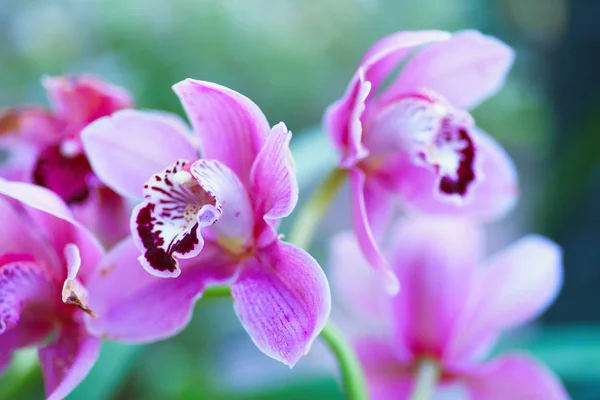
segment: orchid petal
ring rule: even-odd
[[[0,137],[10,137],[19,141],[28,143],[38,150],[59,140],[60,140],[64,126],[63,122],[54,117],[49,111],[41,107],[26,107],[17,107],[4,110],[0,110]]]
[[[0,228],[0,236],[2,239],[0,242],[0,254],[29,254],[39,261],[43,261],[50,267],[55,269],[56,275],[62,271],[62,267],[52,247],[46,242],[41,234],[36,230],[31,229],[31,221],[26,218],[23,214],[18,212],[8,201],[6,197],[0,196]]]
[[[208,82],[187,79],[174,85],[173,89],[179,98],[199,139],[203,158],[218,160],[234,171],[245,185],[248,181],[252,165],[264,143],[270,129],[267,121],[261,110],[248,98],[232,90],[217,84]]]
[[[475,31],[463,31],[455,34],[448,40],[430,44],[410,58],[397,79],[383,95],[381,101],[385,102],[404,94],[418,91],[424,89],[434,91],[445,97],[454,107],[466,109],[470,109],[475,107],[486,98],[496,93],[502,86],[514,59],[514,51],[508,46],[499,40]]]
[[[372,46],[367,52],[361,61],[360,66],[365,69],[366,80],[372,83],[372,93],[376,93],[381,90],[381,85],[389,78],[391,73],[400,65],[413,50],[421,46],[438,42],[444,42],[450,40],[452,36],[450,33],[444,31],[430,30],[420,30],[418,31],[403,31],[395,33],[381,39]]]
[[[83,282],[92,273],[103,254],[103,248],[97,240],[89,231],[74,220],[70,211],[58,196],[47,189],[27,183],[11,182],[0,179],[0,193],[19,201],[26,206],[27,213],[37,229],[52,246],[57,254],[62,254],[67,243],[75,243],[82,254],[82,262],[80,276]]]
[[[18,325],[23,312],[27,306],[34,302],[50,304],[56,303],[55,298],[56,293],[52,289],[53,282],[56,278],[48,268],[44,264],[36,262],[31,256],[17,255],[2,255],[0,258],[0,305],[0,335]]]
[[[329,275],[334,297],[338,298],[340,304],[351,316],[368,320],[374,325],[387,320],[384,313],[383,304],[388,298],[387,294],[381,295],[381,283],[377,275],[372,269],[360,250],[356,237],[352,232],[343,232],[333,237],[330,243]]]
[[[22,315],[17,325],[1,334],[0,335],[0,375],[2,375],[3,371],[10,363],[13,352],[21,348],[31,346],[37,344],[50,335],[55,326],[53,321],[43,316],[32,315],[30,313],[27,315]]]
[[[539,399],[566,400],[570,398],[560,380],[555,374],[542,364],[528,357],[521,355],[508,355],[483,365],[476,370],[471,372],[465,379],[470,398],[485,400],[524,399]]]
[[[536,235],[528,235],[496,255],[488,261],[488,267],[484,270],[483,285],[481,304],[485,304],[485,309],[480,317],[485,318],[491,323],[503,328],[507,328],[522,324],[533,319],[540,314],[551,304],[558,294],[562,285],[562,252],[560,247],[549,239]]]
[[[451,354],[455,357],[462,358],[477,357],[479,348],[483,348],[503,330],[528,322],[540,314],[556,297],[562,285],[562,252],[558,245],[546,238],[535,235],[528,235],[488,260],[488,266],[483,270],[480,291],[477,304],[463,320],[452,341]]]
[[[71,205],[71,210],[76,220],[93,232],[100,241],[106,248],[110,248],[130,234],[130,209],[125,199],[104,185],[101,185],[91,190],[89,198],[83,203]]]
[[[56,340],[49,344],[40,348],[38,352],[44,377],[47,399],[52,400],[64,399],[87,375],[95,363],[99,355],[101,342],[99,338],[94,338],[87,333],[83,325],[72,322],[63,324]]]
[[[142,197],[143,186],[149,177],[165,168],[181,158],[191,160],[197,159],[197,153],[191,141],[191,136],[181,123],[177,117],[164,113],[125,110],[116,113],[110,117],[102,118],[87,126],[82,132],[82,139],[85,150],[94,171],[102,181],[118,193],[126,197],[138,199]]]
[[[379,40],[366,54],[342,98],[330,106],[326,112],[325,119],[325,126],[334,143],[343,156],[339,166],[350,167],[363,158],[367,156],[368,152],[361,142],[363,126],[362,117],[364,111],[370,101],[367,97],[375,95],[386,78],[414,48],[423,44],[447,39],[451,36],[447,32],[435,31],[418,31],[414,32],[400,32]]]
[[[377,400],[388,400],[405,399],[409,398],[414,382],[410,367],[409,359],[401,357],[394,353],[397,351],[387,343],[374,339],[363,339],[355,343],[355,348],[364,371],[367,382],[370,398]]]
[[[90,193],[89,184],[90,177],[92,173],[91,167],[85,154],[70,155],[66,156],[59,145],[46,146],[39,154],[35,164],[32,173],[34,183],[47,188],[58,194],[67,204],[76,204],[85,202],[89,197]]]
[[[517,173],[514,164],[504,149],[488,135],[478,130],[473,130],[471,134],[475,147],[475,180],[472,184],[466,198],[461,202],[451,201],[441,198],[438,188],[439,184],[437,175],[430,170],[417,165],[404,154],[384,168],[390,175],[397,171],[402,170],[402,174],[396,174],[398,178],[389,188],[401,195],[403,201],[408,208],[416,212],[422,213],[444,215],[453,215],[484,220],[495,220],[507,214],[514,206],[518,197]]]
[[[266,219],[275,220],[289,216],[297,204],[298,197],[298,186],[296,178],[294,161],[289,148],[289,143],[292,135],[283,122],[273,127],[263,147],[258,154],[250,174],[255,202],[260,205]]]
[[[464,220],[423,219],[405,220],[398,224],[397,231],[393,238],[394,255],[391,259],[394,270],[403,284],[403,288],[393,300],[395,330],[394,339],[403,348],[407,346],[417,353],[424,353],[439,357],[445,353],[448,341],[461,320],[465,310],[469,308],[474,300],[476,281],[482,246],[482,232],[474,225]]]
[[[349,168],[369,154],[362,142],[363,127],[361,119],[366,107],[366,100],[371,92],[371,83],[365,80],[364,71],[360,68],[347,90],[345,96],[328,107],[325,114],[324,121],[325,126],[334,144],[340,153],[341,159],[339,163],[340,167]]]
[[[32,172],[37,159],[38,151],[35,146],[22,140],[22,139],[11,135],[5,136],[0,136],[0,157],[2,160],[0,163],[0,177],[10,180],[19,181],[30,181],[32,177]]]
[[[387,291],[391,294],[396,294],[400,289],[398,279],[389,267],[387,262],[381,253],[369,223],[365,203],[364,192],[365,194],[365,175],[361,170],[355,169],[351,169],[350,174],[352,197],[353,226],[360,247],[365,257],[376,271],[380,273]]]
[[[194,304],[207,286],[225,283],[232,278],[236,267],[222,255],[222,250],[216,246],[207,243],[201,253],[192,260],[182,260],[181,267],[183,271],[178,279],[160,279],[145,272],[138,260],[139,252],[131,239],[125,239],[108,253],[101,263],[95,275],[88,281],[87,285],[90,295],[90,307],[97,314],[96,318],[86,317],[85,321],[88,329],[92,334],[113,340],[140,343],[151,342],[175,335],[183,329],[190,321]]]
[[[78,121],[82,126],[101,117],[107,116],[120,109],[132,107],[133,101],[128,92],[120,87],[109,84],[94,76],[88,75],[73,76],[44,77],[42,83],[46,90],[55,114],[62,119],[70,121]]]
[[[231,287],[235,310],[242,324],[258,348],[267,355],[291,367],[295,365],[303,355],[307,354],[328,319],[331,308],[331,301],[329,287],[325,275],[316,261],[303,250],[285,242],[276,242],[269,247],[261,250],[256,259],[250,259],[243,265],[239,277]]]
[[[365,181],[364,194],[365,208],[369,223],[373,233],[376,238],[381,238],[386,231],[393,218],[396,204],[396,200],[391,192],[388,191],[384,184],[380,183],[375,177],[370,177]]]

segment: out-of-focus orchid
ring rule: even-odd
[[[52,111],[39,107],[18,107],[0,112],[0,148],[4,153],[4,159],[0,166],[0,175],[8,179],[35,183],[54,191],[69,205],[77,220],[93,231],[105,245],[113,245],[128,234],[128,212],[124,200],[98,180],[92,171],[80,139],[80,132],[88,123],[121,109],[131,107],[133,102],[129,94],[122,88],[110,85],[91,75],[70,76],[46,77],[42,81],[50,100]]]
[[[354,230],[365,257],[377,269],[383,271],[392,292],[397,291],[398,286],[380,253],[375,239],[389,219],[393,209],[393,196],[399,196],[403,204],[412,211],[437,214],[457,213],[473,217],[489,219],[503,215],[514,205],[517,194],[517,178],[512,162],[504,151],[493,139],[477,128],[467,110],[474,107],[501,87],[514,58],[513,51],[502,42],[474,31],[465,31],[454,34],[440,31],[406,31],[388,36],[376,43],[364,56],[344,96],[328,108],[324,123],[341,156],[340,167],[349,169],[352,188]]]
[[[424,362],[434,365],[440,376],[436,394],[450,393],[465,395],[457,398],[493,399],[568,399],[567,395],[559,380],[547,368],[525,355],[511,354],[489,361],[482,361],[502,331],[525,323],[536,317],[553,301],[562,284],[562,264],[560,248],[548,239],[534,235],[528,235],[482,263],[482,234],[476,227],[465,221],[432,219],[402,221],[392,239],[389,255],[393,269],[404,285],[396,297],[388,297],[362,255],[352,234],[342,234],[334,239],[332,247],[332,282],[341,302],[357,317],[361,327],[369,326],[373,329],[355,331],[353,340],[366,374],[372,399],[390,399],[407,398],[415,385],[415,375],[420,364]]]
[[[55,193],[32,184],[0,180],[0,230],[2,238],[0,242],[0,371],[8,365],[14,350],[27,346],[37,346],[48,399],[63,399],[83,380],[97,359],[100,348],[100,339],[91,336],[85,328],[84,319],[86,313],[94,315],[88,304],[87,282],[103,256],[102,247],[90,232],[74,220],[70,210]]]
[[[166,114],[132,111],[121,111],[93,123],[83,131],[83,142],[95,172],[107,185],[122,195],[144,200],[134,209],[131,219],[132,240],[125,241],[112,251],[90,286],[90,290],[108,294],[103,298],[93,297],[91,305],[99,316],[90,321],[89,328],[98,335],[117,340],[145,342],[175,334],[185,326],[191,317],[193,304],[207,286],[214,284],[230,284],[236,312],[244,327],[260,350],[291,367],[307,352],[328,318],[330,310],[330,294],[326,278],[317,262],[303,250],[280,240],[276,231],[280,219],[290,214],[296,205],[298,194],[294,165],[289,148],[291,134],[282,122],[270,128],[260,109],[246,97],[219,85],[188,79],[173,86],[194,126],[194,136],[178,118]],[[134,286],[122,284],[123,280],[137,282]],[[198,149],[204,158],[198,160]]]

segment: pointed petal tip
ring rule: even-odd
[[[226,88],[218,84],[206,81],[193,79],[194,78],[186,78],[172,85],[172,90],[177,94],[175,95],[181,96],[185,91],[193,86],[209,87]]]

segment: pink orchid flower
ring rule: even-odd
[[[9,363],[14,350],[28,346],[37,346],[48,399],[63,399],[80,383],[94,365],[100,350],[100,339],[91,336],[85,328],[84,320],[85,314],[94,314],[88,305],[88,291],[85,285],[103,256],[103,249],[94,236],[75,220],[70,210],[56,194],[44,188],[26,183],[0,180],[0,234],[2,238],[0,245],[0,373]]]
[[[193,304],[207,286],[217,284],[230,284],[236,313],[257,347],[270,357],[292,366],[306,353],[328,319],[330,308],[330,294],[326,278],[317,262],[302,249],[281,241],[276,231],[280,219],[290,214],[296,205],[298,194],[294,165],[289,146],[291,134],[282,122],[270,129],[265,117],[257,106],[241,94],[216,84],[188,79],[173,86],[194,126],[194,135],[175,117],[162,113],[121,111],[93,123],[83,132],[83,142],[95,172],[105,183],[122,195],[144,200],[134,209],[131,219],[132,240],[123,242],[109,254],[96,279],[92,279],[91,289],[105,294],[104,288],[113,292],[104,298],[94,297],[91,305],[99,316],[90,321],[89,328],[98,335],[117,340],[145,342],[173,335],[186,325],[191,316]],[[123,281],[136,281],[133,287]],[[198,160],[199,149],[204,157]]]
[[[452,34],[440,31],[406,31],[388,36],[376,43],[364,56],[344,96],[328,108],[324,123],[341,156],[340,167],[349,169],[352,189],[354,229],[365,256],[374,267],[383,272],[392,292],[397,292],[399,287],[380,254],[376,240],[392,213],[395,197],[399,197],[409,210],[431,214],[459,213],[468,216],[487,219],[500,217],[514,206],[517,195],[517,175],[510,159],[501,147],[490,137],[476,127],[473,119],[467,111],[500,89],[514,58],[513,51],[502,42],[474,31],[465,31]]]
[[[128,210],[123,199],[100,182],[93,173],[81,143],[80,132],[90,122],[124,108],[132,107],[133,102],[129,94],[122,88],[110,85],[93,76],[82,75],[70,77],[46,77],[42,81],[51,103],[52,111],[33,106],[8,109],[0,113],[0,148],[6,152],[7,158],[0,166],[0,175],[7,179],[34,183],[54,191],[70,206],[77,220],[96,233],[104,244],[113,245],[128,234]]]
[[[523,324],[539,315],[555,298],[562,284],[561,248],[542,236],[528,235],[482,263],[482,232],[469,222],[437,218],[402,221],[391,241],[390,259],[394,271],[404,284],[398,296],[388,297],[362,255],[352,235],[342,234],[332,241],[332,281],[342,304],[352,311],[362,326],[375,327],[369,331],[355,332],[353,340],[365,371],[372,399],[406,399],[413,389],[417,367],[424,359],[434,363],[441,374],[436,394],[464,394],[458,397],[486,400],[499,399],[569,399],[558,378],[544,366],[525,355],[511,354],[489,361],[482,361],[503,331]]]

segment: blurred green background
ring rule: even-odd
[[[506,337],[498,351],[516,347],[529,349],[558,373],[575,399],[600,399],[600,217],[600,82],[596,79],[600,66],[600,1],[590,0],[253,0],[0,0],[0,106],[46,102],[39,77],[89,71],[128,88],[134,95],[138,107],[183,112],[169,86],[187,77],[215,81],[251,97],[263,110],[272,124],[283,119],[296,134],[293,142],[303,199],[335,160],[319,126],[324,108],[342,94],[360,58],[369,46],[382,36],[399,30],[436,28],[450,31],[473,28],[498,37],[517,49],[517,60],[503,91],[473,112],[478,124],[499,140],[514,157],[519,168],[523,195],[520,204],[507,220],[489,226],[491,251],[528,232],[542,232],[565,247],[565,286],[559,298],[538,324]],[[335,379],[335,363],[320,343],[293,371],[262,355],[240,328],[229,302],[220,299],[199,302],[193,322],[181,335],[166,341],[142,347],[106,343],[99,363],[71,398],[76,399],[238,399],[320,399],[343,398]],[[10,370],[0,380],[0,399],[42,398],[42,385],[32,351],[20,352]],[[320,234],[324,238],[338,229],[349,227],[348,212],[342,201]],[[326,263],[326,241],[318,241],[312,250],[316,256]]]

